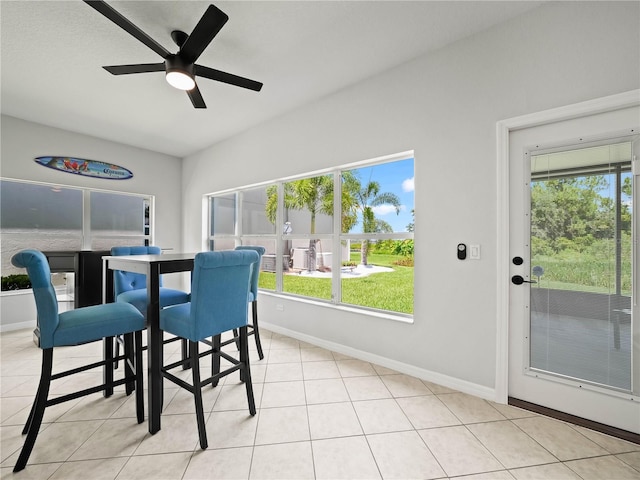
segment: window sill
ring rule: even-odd
[[[393,312],[386,312],[360,307],[341,304],[335,304],[328,302],[320,301],[312,299],[279,293],[267,290],[260,290],[260,295],[268,296],[289,301],[302,303],[306,304],[355,314],[368,316],[409,324],[414,324],[413,315],[394,314]]]

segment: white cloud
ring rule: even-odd
[[[380,215],[381,216],[389,214],[395,214],[396,210],[394,206],[389,204],[383,204],[383,205],[372,207],[372,209],[376,215]],[[404,205],[399,206],[401,212],[406,210],[406,206]]]
[[[404,192],[410,192],[414,191],[414,177],[410,177],[412,178],[406,179],[402,182],[402,188]]]

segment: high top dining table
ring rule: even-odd
[[[156,255],[103,256],[103,276],[107,273],[108,269],[132,272],[146,275],[146,283],[148,304],[147,309],[148,380],[148,401],[149,433],[154,434],[161,429],[162,393],[163,341],[163,333],[159,325],[160,304],[159,299],[160,274],[193,271],[195,253],[167,253]],[[106,292],[103,290],[103,299],[106,299]],[[103,285],[107,284],[103,280]]]

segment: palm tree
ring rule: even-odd
[[[341,223],[342,233],[348,233],[357,224],[358,218],[357,214],[358,212],[357,196],[361,186],[360,181],[354,171],[345,171],[341,173],[342,192],[341,207]]]
[[[360,188],[356,194],[356,208],[362,215],[363,233],[393,232],[392,227],[386,222],[375,217],[373,207],[388,204],[392,205],[399,215],[401,203],[399,197],[392,193],[386,192],[380,193],[380,184],[375,181],[369,181],[365,186]],[[369,247],[369,239],[363,239],[361,243],[361,265],[367,265],[367,259]]]
[[[333,176],[325,175],[287,182],[284,187],[284,209],[299,210],[307,210],[310,214],[310,234],[315,234],[317,214],[333,215]],[[275,222],[277,207],[277,188],[273,186],[267,189],[267,199],[266,210],[267,216],[271,222]],[[308,266],[308,271],[316,271],[316,247],[317,239],[310,239],[309,243]]]
[[[361,213],[363,226],[363,233],[392,232],[392,227],[386,222],[375,217],[373,207],[388,204],[392,205],[398,215],[401,203],[398,196],[392,193],[380,193],[380,183],[370,180],[364,187],[353,171],[344,171],[342,175],[341,223],[343,233],[349,232],[357,222],[357,214]],[[315,224],[317,214],[333,215],[333,176],[327,175],[287,182],[284,186],[284,209],[299,210],[307,210],[310,214],[310,234],[315,234]],[[275,185],[267,189],[266,215],[271,222],[275,224],[277,208],[277,189]],[[310,239],[308,268],[310,272],[316,270],[316,247],[317,239]],[[363,240],[361,247],[361,263],[367,266],[368,240]]]

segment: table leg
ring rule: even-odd
[[[113,352],[115,337],[113,338],[107,338],[103,339],[103,357],[105,361],[113,358]],[[103,380],[105,384],[113,382],[113,371],[114,367],[112,364],[108,364],[103,367]],[[106,259],[103,259],[102,276],[103,276],[102,289],[102,303],[106,303],[106,277],[108,266]],[[108,388],[102,393],[106,397],[113,395],[113,388]]]
[[[107,337],[103,339],[103,357],[106,362],[112,360],[114,355],[113,352],[115,337]],[[112,363],[107,363],[103,368],[103,382],[106,384],[112,384],[114,379],[114,372],[113,374],[114,367]],[[113,395],[114,391],[113,387],[107,387],[103,392],[103,397],[109,397]]]
[[[160,311],[159,300],[159,275],[158,266],[151,264],[147,276],[147,285],[148,307],[147,312],[148,368],[149,396],[148,400],[149,420],[149,433],[154,434],[161,429],[162,392],[162,365],[163,357],[162,352],[163,344],[162,339],[163,333],[159,325],[159,315]]]

